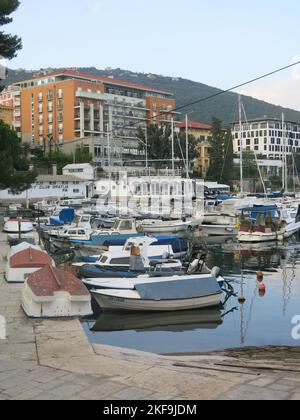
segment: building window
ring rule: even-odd
[[[63,98],[63,90],[61,89],[59,89],[57,93],[58,98],[61,99]]]

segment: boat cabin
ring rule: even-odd
[[[247,208],[241,209],[240,225],[240,229],[239,229],[241,233],[268,233],[277,232],[281,227],[282,222],[279,210],[277,206],[255,206]]]

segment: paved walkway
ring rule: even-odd
[[[0,315],[6,316],[8,337],[5,341],[0,341],[0,400],[16,399],[21,400],[92,400],[121,400],[224,399],[300,399],[300,360],[260,360],[256,357],[248,360],[241,354],[235,357],[220,354],[197,356],[164,357],[141,352],[102,346],[92,346],[88,341],[78,320],[38,321],[28,320],[20,307],[21,285],[8,285],[4,280],[4,276],[8,247],[5,234],[0,234]]]

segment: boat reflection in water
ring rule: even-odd
[[[108,312],[102,313],[96,322],[90,330],[92,333],[103,332],[132,331],[142,332],[149,331],[179,332],[192,331],[201,329],[212,330],[216,329],[223,323],[222,314],[219,309],[211,309],[207,310],[201,310],[177,312],[161,313],[147,314],[149,313],[128,313]]]

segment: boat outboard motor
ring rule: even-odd
[[[224,280],[222,276],[221,275],[221,271],[220,267],[216,267],[218,266],[214,267],[211,271],[211,275],[216,278],[221,288],[224,284]]]

